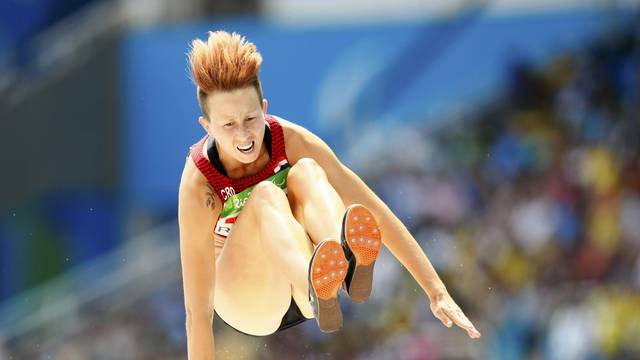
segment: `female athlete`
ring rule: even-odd
[[[269,114],[258,76],[262,59],[255,46],[240,35],[220,31],[209,33],[208,41],[194,40],[189,58],[202,116],[198,119],[207,134],[190,149],[182,175],[179,193],[180,248],[186,312],[186,324],[189,359],[208,359],[214,356],[214,341],[212,325],[214,311],[230,326],[244,333],[257,336],[268,335],[315,317],[321,331],[336,331],[343,325],[338,295],[341,286],[354,302],[366,301],[370,294],[375,260],[383,243],[409,271],[429,298],[431,311],[447,328],[455,324],[466,330],[470,337],[477,338],[480,334],[452,299],[423,251],[402,223],[363,181],[340,161],[321,139],[301,126]]]

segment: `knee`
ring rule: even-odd
[[[295,187],[303,188],[312,181],[326,179],[326,175],[324,171],[313,158],[301,158],[290,170],[287,179],[287,183],[288,187],[297,188]]]
[[[284,192],[278,187],[270,181],[263,181],[255,185],[251,192],[247,205],[251,204],[266,203],[271,204],[275,204],[280,202],[284,199],[286,199]]]

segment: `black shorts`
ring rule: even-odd
[[[300,324],[308,319],[303,315],[292,297],[289,309],[287,311],[284,315],[280,326],[276,331],[281,331],[294,326]]]
[[[292,297],[289,309],[287,311],[284,315],[282,319],[281,323],[279,327],[276,331],[281,331],[300,324],[307,320],[309,320],[303,315]],[[218,316],[223,322],[238,332],[245,335],[258,337],[258,336],[245,333],[235,328],[227,323],[219,316]]]

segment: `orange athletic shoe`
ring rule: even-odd
[[[343,321],[342,314],[338,298],[338,294],[342,284],[347,274],[348,263],[340,243],[332,240],[324,240],[316,246],[311,258],[309,265],[309,292],[310,300],[316,320],[321,331],[326,332],[333,332],[339,330],[342,326]]]
[[[346,209],[343,220],[341,242],[346,257],[349,262],[347,277],[345,278],[344,287],[353,302],[360,303],[366,301],[370,297],[372,290],[372,282],[375,262],[382,245],[380,230],[376,220],[373,215],[365,206],[358,204],[353,204]]]

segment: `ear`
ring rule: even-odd
[[[207,133],[211,135],[211,127],[209,122],[204,116],[200,116],[198,120],[198,121],[203,128],[204,128]]]
[[[266,116],[268,106],[268,102],[265,97],[264,99],[263,97],[262,104],[262,111]]]

